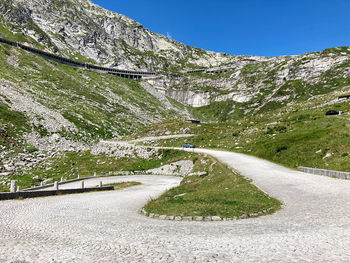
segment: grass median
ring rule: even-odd
[[[195,170],[200,171],[205,171],[205,173],[185,177],[179,186],[168,191],[155,200],[151,200],[144,208],[147,213],[153,213],[162,215],[177,216],[218,216],[226,218],[259,212],[273,207],[272,212],[280,208],[281,204],[278,200],[270,197],[255,186],[250,181],[210,156],[200,155],[195,162]]]

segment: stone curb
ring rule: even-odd
[[[150,218],[163,220],[176,221],[198,221],[203,222],[216,221],[214,222],[221,221],[232,221],[242,219],[252,218],[260,216],[265,214],[275,208],[276,207],[271,207],[269,208],[256,213],[246,214],[244,214],[240,216],[235,216],[231,218],[222,218],[218,216],[210,216],[206,217],[198,216],[174,216],[162,215],[151,213],[148,214],[145,210],[146,209],[142,209],[141,208],[140,213]]]

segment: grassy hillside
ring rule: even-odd
[[[158,141],[156,145],[179,146],[186,141],[209,148],[220,149],[245,153],[253,155],[293,168],[300,166],[305,166],[346,171],[350,171],[350,102],[336,99],[341,93],[337,92],[327,95],[317,96],[305,102],[288,106],[256,115],[231,121],[214,123],[190,124],[179,121],[168,121],[156,127],[146,129],[136,136],[140,137],[152,134],[159,135],[166,133],[180,133],[184,131],[195,134],[193,138],[187,138]],[[325,116],[326,111],[333,109],[344,111],[344,115],[334,116]],[[341,94],[347,94],[346,90]]]
[[[100,139],[104,139],[131,134],[147,124],[152,123],[172,117],[180,116],[185,107],[178,104],[171,108],[167,108],[156,98],[145,91],[137,80],[129,80],[106,74],[102,74],[56,63],[36,55],[0,43],[0,77],[1,81],[0,100],[0,111],[1,145],[8,148],[12,141],[16,141],[23,146],[22,139],[23,132],[37,131],[43,136],[49,136],[54,133],[58,133],[63,137],[76,141],[89,142]]]

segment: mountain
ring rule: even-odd
[[[31,1],[19,0],[0,0],[0,12],[2,16],[2,21],[13,30],[30,37],[43,44],[51,50],[69,57],[82,57],[103,64],[121,69],[156,70],[166,70],[180,67],[184,64],[207,67],[219,65],[230,62],[231,56],[210,52],[187,46],[158,34],[151,32],[135,21],[123,15],[108,11],[94,4],[88,0],[35,0]]]
[[[58,63],[9,45],[0,44],[0,138],[3,149],[27,149],[33,146],[40,149],[79,150],[99,140],[131,134],[148,125],[172,118],[197,118],[208,121],[226,121],[264,114],[277,113],[285,107],[309,101],[318,96],[328,94],[330,98],[350,92],[349,66],[350,51],[348,47],[331,48],[323,51],[293,56],[268,57],[238,56],[212,52],[188,46],[150,31],[128,17],[104,9],[87,0],[0,0],[0,37],[80,62],[119,69],[153,71],[157,73],[156,77],[140,80],[129,80],[110,75]]]

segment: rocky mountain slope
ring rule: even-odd
[[[0,36],[82,62],[104,65],[121,69],[155,71],[159,74],[156,78],[138,81],[125,79],[56,63],[34,54],[0,43],[0,160],[23,151],[35,159],[40,153],[34,154],[37,149],[52,151],[77,151],[88,150],[91,144],[101,140],[130,134],[150,124],[173,118],[197,118],[208,121],[224,121],[271,114],[275,116],[287,106],[308,104],[308,108],[317,107],[308,103],[319,96],[326,99],[321,102],[326,104],[339,95],[350,93],[350,49],[346,47],[334,48],[302,55],[277,57],[235,56],[201,50],[151,32],[138,23],[127,17],[104,9],[87,0],[0,0]],[[223,73],[191,72],[187,71],[208,68],[222,69]],[[28,158],[20,155],[18,161]]]
[[[122,69],[161,70],[167,70],[172,67],[177,68],[186,65],[209,67],[229,63],[232,57],[225,54],[210,52],[187,46],[158,34],[151,32],[135,21],[125,16],[104,9],[87,0],[34,0],[30,1],[20,0],[0,0],[0,12],[3,20],[11,29],[31,37],[53,51],[58,52],[69,57],[78,58],[84,57],[93,61]]]
[[[220,74],[196,73],[190,73],[178,78],[153,80],[152,84],[167,95],[184,104],[196,107],[208,106],[214,104],[223,106],[230,104],[228,112],[242,116],[279,108],[289,103],[294,103],[305,100],[317,95],[338,91],[340,93],[348,92],[350,87],[350,47],[341,47],[339,48],[331,48],[323,51],[293,56],[284,56],[272,58],[262,58],[255,60],[239,57],[232,63],[227,71]]]
[[[158,34],[151,32],[135,21],[123,15],[106,10],[94,4],[88,0],[35,0],[31,1],[17,0],[0,0],[0,16],[6,27],[27,37],[33,45],[56,52],[61,55],[83,61],[90,61],[122,69],[132,69],[157,71],[163,78],[145,83],[145,87],[152,87],[163,94],[172,98],[183,104],[196,107],[207,106],[214,102],[228,101],[232,106],[230,112],[254,113],[273,107],[277,107],[300,98],[306,99],[311,96],[331,91],[340,87],[338,79],[348,78],[349,49],[347,47],[330,49],[324,51],[294,56],[283,56],[274,58],[250,56],[234,56],[206,51],[196,48],[187,46]],[[180,78],[170,78],[166,75],[170,72],[180,73],[190,69],[213,68],[213,67],[230,68],[228,72],[221,74],[207,74],[203,73],[181,74]],[[334,85],[327,82],[333,80],[338,83]]]

